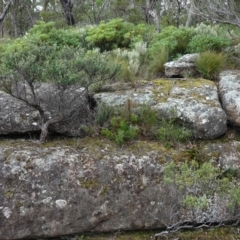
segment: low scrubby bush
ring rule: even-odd
[[[193,37],[188,46],[188,51],[192,53],[200,53],[209,50],[220,52],[230,45],[230,43],[231,43],[229,39],[227,39],[220,37],[211,35],[199,34]]]
[[[176,146],[177,144],[181,142],[188,142],[192,134],[190,130],[185,128],[181,126],[177,123],[176,118],[172,118],[170,119],[162,119],[160,123],[160,126],[156,134],[157,139],[161,141],[166,147]]]
[[[50,22],[46,23],[42,21],[40,21],[30,29],[28,33],[26,34],[25,39],[27,39],[37,45],[43,44],[46,45],[54,45],[57,47],[68,46],[77,47],[82,46],[80,47],[85,47],[86,44],[84,39],[85,35],[79,31],[80,30],[76,28],[72,28],[60,29],[56,28],[54,22]]]
[[[98,25],[87,29],[86,41],[93,47],[98,47],[102,51],[109,51],[118,48],[134,48],[136,42],[145,41],[150,41],[151,37],[154,32],[153,28],[148,26],[144,24],[135,25],[132,23],[127,22],[119,18],[115,18],[117,19],[113,19],[106,23],[102,22]]]
[[[130,121],[128,121],[120,116],[116,116],[111,119],[109,128],[106,128],[101,130],[101,134],[113,140],[118,144],[121,145],[130,140],[132,140],[136,138],[138,136],[139,130],[138,126],[132,124],[131,118]],[[131,117],[135,118],[135,116],[131,114]]]
[[[116,142],[117,144],[122,145],[127,142],[138,138],[145,139],[160,140],[166,147],[170,147],[175,146],[180,142],[186,142],[190,139],[191,135],[191,131],[177,124],[175,116],[170,119],[163,119],[159,120],[158,113],[147,105],[137,106],[132,107],[132,103],[129,99],[123,108],[115,108],[114,114],[110,116],[109,114],[104,114],[105,123],[101,121],[101,125],[105,127],[101,129],[100,134]],[[103,112],[106,113],[105,109]]]
[[[149,57],[152,58],[159,52],[161,52],[162,47],[163,48],[167,50],[170,59],[174,58],[177,55],[186,53],[188,45],[191,39],[194,34],[194,32],[192,28],[188,28],[180,27],[182,28],[177,28],[173,26],[169,26],[165,28],[159,34],[155,35],[155,36],[151,42],[149,48]]]

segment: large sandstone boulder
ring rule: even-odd
[[[219,87],[219,93],[222,104],[222,106],[225,111],[227,115],[227,117],[230,123],[237,126],[240,126],[240,71],[225,71],[220,74]]]
[[[198,158],[186,150],[166,149],[160,143],[140,142],[135,142],[127,148],[120,148],[106,140],[86,138],[81,140],[76,139],[61,141],[50,142],[44,145],[38,145],[33,142],[17,140],[5,142],[1,140],[0,151],[0,230],[1,240],[7,240],[50,237],[58,237],[62,235],[90,232],[109,232],[123,230],[130,230],[153,229],[164,227],[163,223],[170,224],[172,214],[179,213],[180,221],[186,220],[186,208],[181,209],[177,202],[179,198],[178,193],[174,188],[169,189],[163,184],[162,177],[165,162],[184,160],[190,157]],[[239,142],[221,144],[209,144],[195,150],[201,161],[212,159],[216,161],[220,158],[223,169],[225,161],[229,166],[240,167]],[[211,199],[211,206],[207,212],[198,213],[196,221],[201,221],[203,215],[205,221],[220,222],[230,217],[226,209],[228,204],[223,197],[215,201]],[[177,212],[171,213],[174,208]]]
[[[183,125],[190,127],[193,131],[196,138],[209,139],[217,138],[225,133],[227,129],[227,118],[225,113],[221,107],[221,104],[219,103],[217,89],[215,85],[212,81],[201,79],[193,79],[185,80],[173,79],[169,80],[163,79],[143,83],[135,88],[120,91],[97,93],[94,96],[98,103],[102,102],[111,106],[119,106],[125,104],[129,98],[134,103],[133,105],[137,106],[140,104],[146,104],[158,111],[160,117],[164,117],[168,118],[173,116],[179,119]]]
[[[165,73],[166,77],[178,77],[193,76],[197,74],[197,71],[196,71],[194,62],[199,55],[200,54],[186,54],[177,60],[165,63],[164,65]]]
[[[37,131],[40,131],[40,121],[39,112],[35,109],[29,106],[23,102],[3,92],[0,92],[0,135],[13,134],[25,133],[29,133]],[[86,94],[79,94],[79,92],[73,90],[68,93],[65,97],[69,100],[69,106],[65,106],[65,112],[69,111],[69,116],[72,115],[69,119],[60,122],[50,126],[50,131],[53,132],[63,134],[69,136],[82,136],[81,124],[85,124],[92,121],[92,115]],[[45,85],[40,89],[44,105],[42,105],[47,114],[46,115],[51,118],[51,113],[54,113],[59,106],[59,102],[62,102],[57,97],[56,91],[49,91],[49,86]],[[71,100],[75,98],[75,96],[79,96],[73,101]],[[74,114],[70,113],[70,112],[74,110]]]

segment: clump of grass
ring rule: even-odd
[[[226,55],[222,53],[217,53],[213,51],[208,50],[200,54],[198,58],[196,59],[195,64],[197,70],[204,78],[212,80],[216,80],[217,79],[219,74],[223,69],[227,59]]]

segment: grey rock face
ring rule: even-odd
[[[218,137],[224,134],[227,129],[227,118],[225,113],[222,109],[218,99],[217,89],[214,83],[211,81],[201,79],[195,80],[163,80],[156,80],[131,90],[126,90],[114,92],[99,93],[94,96],[98,102],[103,102],[109,105],[116,106],[123,105],[129,98],[135,105],[142,104],[146,104],[159,112],[159,117],[165,117],[169,118],[173,115],[172,113],[174,110],[174,116],[180,120],[185,125],[189,126],[193,131],[196,138],[209,139]]]
[[[222,106],[226,113],[228,119],[233,125],[240,126],[240,71],[225,71],[220,74],[219,89],[220,99],[221,97]]]
[[[194,65],[194,62],[199,55],[200,54],[187,54],[175,61],[168,62],[164,64],[165,71],[165,75],[168,77],[170,77],[179,76],[184,77],[184,75],[190,76],[194,76],[197,72]]]
[[[162,225],[155,219],[149,214],[149,211],[161,218],[161,211],[159,211],[159,185],[154,182],[160,177],[162,167],[155,155],[151,150],[140,157],[129,151],[111,151],[111,146],[106,143],[97,142],[101,147],[94,146],[96,152],[91,152],[86,145],[80,150],[62,146],[49,148],[30,147],[14,148],[8,148],[1,147],[0,180],[0,232],[1,240],[10,240],[31,237],[55,237],[68,234],[99,231],[104,232],[124,229],[129,230],[154,228]]]
[[[1,240],[11,240],[18,239],[50,237],[88,232],[108,232],[118,230],[152,229],[164,227],[162,223],[170,223],[171,209],[176,203],[178,193],[168,189],[162,182],[162,176],[165,161],[172,161],[181,151],[172,150],[168,151],[158,143],[139,142],[134,144],[131,148],[120,149],[107,140],[88,139],[74,140],[65,146],[59,142],[49,147],[26,141],[9,141],[6,147],[1,141],[0,154],[0,230]],[[222,147],[215,144],[208,145],[201,150],[206,158],[212,158],[211,153],[218,151],[218,158],[230,165],[234,164],[239,167],[239,160],[231,160],[229,149],[234,155],[240,145],[237,141],[231,146]],[[207,220],[214,221],[228,219],[226,208],[227,203],[218,198],[213,204],[215,215],[205,212],[199,213],[198,220],[202,214]],[[181,216],[186,216],[185,207]]]
[[[15,133],[23,133],[36,131],[40,131],[40,121],[39,112],[33,108],[18,100],[0,91],[0,135],[10,134]],[[75,101],[71,102],[74,97],[74,91],[73,91],[65,96],[69,101],[67,106],[65,106],[66,110],[64,110],[65,112],[70,111],[74,112],[73,116],[66,120],[55,124],[50,127],[50,131],[63,134],[69,136],[81,136],[82,132],[80,128],[81,125],[92,121],[92,116],[87,99],[85,94],[80,95]],[[54,113],[58,111],[56,110],[61,102],[57,97],[57,93],[55,95],[53,90],[52,92],[46,91],[42,87],[42,97],[44,100],[42,105],[46,113],[47,117],[51,118]],[[46,92],[49,93],[45,95]]]

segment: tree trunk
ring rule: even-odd
[[[65,17],[67,21],[68,25],[72,26],[75,25],[75,22],[72,12],[73,5],[72,0],[60,0],[60,1],[62,5]]]
[[[7,14],[8,11],[11,5],[12,4],[13,4],[12,0],[10,0],[6,5],[3,10],[3,11],[0,15],[0,24],[2,22]]]
[[[46,142],[47,138],[49,134],[49,130],[48,130],[50,125],[54,123],[56,123],[62,120],[62,116],[58,116],[54,118],[47,121],[48,122],[42,123],[41,130],[40,139],[40,143],[42,143]]]
[[[189,27],[191,23],[192,19],[193,11],[193,0],[190,0],[190,7],[188,13],[187,21],[186,22],[185,27]]]

